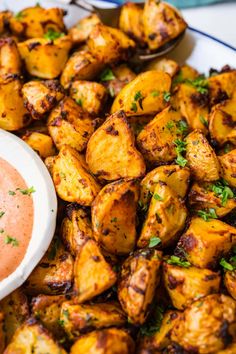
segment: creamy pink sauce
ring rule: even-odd
[[[27,192],[29,187],[26,184],[24,180],[17,170],[7,162],[0,158],[0,281],[8,276],[16,269],[23,259],[27,249],[32,234],[33,220],[33,200],[31,194]],[[29,194],[24,195],[25,191]]]

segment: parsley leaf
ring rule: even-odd
[[[140,208],[143,212],[146,212],[148,209],[148,204],[144,204],[140,199],[138,203],[138,204]]]
[[[200,121],[204,126],[208,127],[208,122],[204,116],[200,115],[199,118]]]
[[[164,91],[163,93],[163,97],[164,101],[169,102],[171,98],[171,93],[169,92]]]
[[[227,185],[229,184],[224,180],[222,179],[218,181],[212,186],[212,190],[216,196],[221,198],[222,207],[223,206],[225,206],[229,198],[230,199],[231,199],[235,197],[233,192],[231,188]]]
[[[156,90],[153,90],[151,93],[152,96],[154,97],[158,97],[160,94],[160,92]]]
[[[169,121],[166,125],[166,128],[170,130],[175,126],[175,125],[173,121]]]
[[[231,271],[232,271],[236,269],[236,267],[235,267],[228,262],[223,258],[220,260],[220,265],[225,269]]]
[[[6,244],[10,244],[14,247],[17,247],[19,245],[19,241],[15,238],[8,235],[6,237],[5,235],[4,242]]]
[[[6,213],[2,211],[1,211],[0,212],[0,218]]]
[[[61,32],[58,32],[51,28],[49,28],[47,32],[44,34],[44,38],[51,41],[55,40],[64,36],[65,34]]]
[[[76,98],[76,102],[81,108],[83,106],[83,102],[81,98],[77,99]]]
[[[198,215],[199,216],[205,221],[209,221],[211,219],[216,219],[218,218],[214,208],[209,208],[207,212],[207,210],[199,210],[197,211]]]
[[[158,237],[151,237],[149,243],[148,247],[149,247],[151,248],[156,246],[161,243],[161,239]]]
[[[113,222],[117,222],[118,218],[117,220],[117,217],[113,217],[111,220],[112,224]]]
[[[184,135],[188,132],[188,125],[186,121],[185,120],[181,120],[177,122],[177,129],[178,127],[177,133],[180,133]]]
[[[106,69],[102,72],[100,76],[100,80],[104,82],[106,81],[110,81],[115,79],[116,77],[114,75],[113,71],[109,68]]]
[[[13,191],[10,190],[9,189],[8,194],[12,196],[16,195],[17,194]]]
[[[143,99],[143,97],[141,91],[138,91],[135,93],[134,100],[137,101],[141,99]]]
[[[200,76],[193,80],[189,79],[185,80],[186,83],[196,88],[197,91],[202,94],[207,94],[208,92],[208,82],[203,75],[200,75]]]
[[[30,196],[31,194],[36,192],[36,191],[32,185],[30,188],[24,189],[17,188],[16,190],[18,190],[21,194]]]
[[[66,309],[62,311],[62,313],[68,320],[69,318],[69,313],[68,309]]]
[[[155,193],[154,193],[153,197],[154,199],[159,201],[163,201],[163,199],[159,194]]]
[[[132,101],[131,108],[130,107],[131,111],[135,112],[136,114],[137,110],[137,105],[134,101],[133,103]]]
[[[153,312],[152,310],[152,315],[150,318],[150,320],[140,327],[140,332],[141,336],[151,336],[155,334],[157,332],[159,332],[162,322],[163,318],[164,308],[161,306],[157,306]]]
[[[191,266],[190,262],[182,260],[180,257],[173,255],[167,260],[167,262],[168,264],[180,266],[186,268],[187,268]]]
[[[176,163],[182,167],[183,167],[187,164],[187,160],[182,156],[182,152],[184,152],[186,151],[186,147],[187,143],[179,139],[176,139],[174,142],[175,146],[176,146],[175,150],[177,154]]]
[[[17,13],[16,13],[14,17],[16,18],[14,19],[18,19],[16,20],[21,21],[25,16],[25,14],[21,11]]]

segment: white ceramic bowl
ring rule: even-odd
[[[36,192],[32,194],[34,209],[34,218],[32,236],[24,258],[18,268],[6,278],[0,282],[0,300],[21,285],[27,278],[44,254],[50,243],[54,234],[56,224],[57,204],[57,199],[53,183],[46,167],[40,158],[24,141],[12,134],[0,129],[0,157],[2,158],[16,168],[25,181],[28,187],[34,186]]]

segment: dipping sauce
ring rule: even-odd
[[[8,276],[19,266],[25,255],[32,234],[33,222],[33,200],[31,195],[34,190],[32,187],[27,186],[23,178],[15,168],[6,161],[0,158],[0,281]]]

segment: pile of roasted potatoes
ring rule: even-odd
[[[143,11],[137,4],[127,3],[122,9],[119,29],[103,25],[97,15],[93,14],[81,20],[72,29],[66,29],[63,20],[64,12],[58,8],[44,9],[39,4],[16,13],[0,12],[0,128],[14,132],[35,150],[44,161],[52,177],[58,197],[59,204],[55,237],[44,257],[23,285],[0,302],[0,353],[9,354],[160,354],[236,354],[236,71],[227,65],[220,71],[211,69],[207,78],[188,65],[179,66],[175,61],[164,58],[140,65],[131,61],[138,45],[153,50],[177,36],[186,24],[168,4],[147,0]]]

